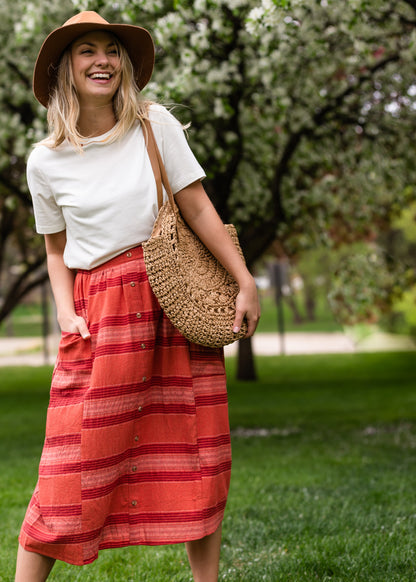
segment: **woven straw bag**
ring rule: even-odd
[[[150,239],[142,244],[145,264],[149,282],[163,310],[174,326],[191,342],[214,348],[222,347],[244,337],[247,332],[247,325],[245,320],[239,333],[234,333],[232,329],[235,316],[235,302],[239,289],[236,282],[187,225],[181,216],[170,187],[165,170],[154,136],[150,122],[146,121],[147,147],[157,185],[159,212]],[[234,225],[225,225],[225,226],[244,260]],[[169,199],[163,204],[162,182]]]

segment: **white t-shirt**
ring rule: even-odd
[[[27,179],[33,202],[37,233],[52,234],[66,229],[67,241],[64,253],[64,261],[67,267],[74,269],[91,269],[148,239],[158,212],[156,186],[141,127],[138,122],[121,140],[109,144],[105,142],[111,132],[85,141],[82,154],[78,152],[66,141],[54,150],[43,145],[35,147],[29,157],[27,165]],[[149,114],[155,136],[166,170],[173,194],[206,176],[190,149],[180,123],[161,105],[152,105]]]

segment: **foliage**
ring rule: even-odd
[[[340,263],[334,277],[334,283],[329,295],[330,304],[333,310],[343,322],[352,325],[361,321],[377,321],[380,314],[387,311],[394,299],[401,295],[402,289],[397,283],[394,275],[387,267],[383,257],[376,248],[365,253],[351,257]],[[401,275],[403,283],[412,278],[412,272],[403,271]]]
[[[2,41],[0,49],[0,76],[1,80],[0,99],[0,291],[0,322],[15,307],[26,293],[47,279],[44,263],[45,254],[42,238],[34,235],[34,222],[32,214],[30,197],[27,190],[25,172],[25,160],[32,144],[43,137],[45,115],[32,96],[31,85],[33,65],[37,50],[50,27],[51,21],[61,20],[64,14],[68,14],[72,7],[69,1],[57,3],[47,0],[37,3],[9,0],[0,4],[0,30]]]
[[[65,0],[58,5],[50,0],[37,0],[30,5],[6,0],[2,25],[4,57],[0,71],[8,90],[1,93],[5,129],[1,141],[1,202],[14,205],[18,196],[25,202],[21,210],[24,226],[31,222],[23,176],[24,152],[40,134],[41,123],[36,120],[39,110],[30,94],[30,70],[44,32],[61,23],[76,9],[96,9],[111,21],[133,22],[150,28],[157,44],[156,70],[146,94],[168,104],[183,104],[175,110],[183,122],[193,121],[189,136],[192,147],[209,175],[205,185],[224,220],[236,222],[250,268],[278,236],[291,259],[308,249],[321,246],[336,247],[360,240],[373,241],[381,231],[388,229],[393,218],[415,198],[415,172],[411,137],[416,130],[414,73],[416,6],[414,0],[355,0],[347,3],[334,0],[140,0]],[[393,264],[388,264],[390,276],[385,280],[369,283],[384,298],[405,285]],[[23,245],[40,257],[39,240],[25,235]],[[351,291],[348,312],[368,313],[358,305],[357,296]],[[13,196],[7,188],[7,171],[16,166]],[[367,276],[374,277],[375,270],[366,269]],[[6,297],[8,285],[3,278]]]
[[[391,330],[416,336],[416,284],[414,274],[416,271],[416,230],[415,226],[416,210],[416,204],[414,203],[405,209],[397,219],[393,221],[392,230],[388,233],[384,233],[384,246],[388,249],[390,260],[397,264],[408,265],[409,269],[407,271],[409,285],[406,286],[406,291],[394,300],[393,299],[392,310],[383,317],[384,322],[387,328]]]
[[[404,209],[400,215],[393,223],[393,228],[402,231],[404,237],[407,241],[416,245],[416,230],[415,226],[416,218],[416,201],[408,207],[409,208]]]
[[[396,328],[402,328],[403,332],[416,338],[416,286],[414,286],[407,290],[400,298],[400,299],[393,304],[393,319]]]

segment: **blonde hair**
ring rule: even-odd
[[[47,116],[49,131],[49,136],[40,143],[54,149],[60,145],[66,138],[77,150],[82,151],[82,144],[87,136],[82,136],[77,128],[80,111],[79,103],[73,75],[70,47],[63,53],[58,66],[56,81],[49,100]],[[142,99],[135,78],[133,66],[126,50],[115,36],[114,39],[120,59],[120,71],[121,75],[119,87],[113,99],[113,107],[117,123],[107,143],[113,142],[124,136],[138,119],[141,123],[148,118],[148,109],[150,102]]]

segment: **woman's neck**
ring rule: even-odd
[[[116,123],[113,107],[111,106],[107,106],[105,107],[82,107],[80,113],[78,120],[78,130],[81,135],[85,137],[95,137],[106,133],[112,129]]]

